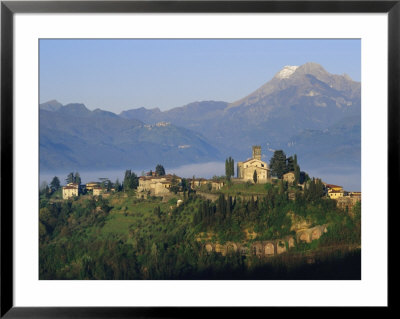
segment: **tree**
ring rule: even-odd
[[[161,211],[160,206],[156,206],[153,211],[154,215],[156,215],[159,219],[161,216]]]
[[[111,181],[107,178],[99,178],[101,181],[100,187],[105,190],[110,191],[112,185]]]
[[[125,173],[125,175],[123,183],[123,188],[124,190],[135,189],[138,187],[138,182],[139,184],[138,178],[136,174],[130,170],[126,170]]]
[[[67,184],[70,183],[74,183],[75,181],[74,173],[72,172],[68,174],[66,180]]]
[[[253,180],[256,185],[257,183],[257,172],[255,169],[253,175]]]
[[[321,180],[313,178],[308,184],[309,184],[309,186],[305,188],[304,195],[307,200],[311,200],[314,201],[324,196],[324,188]]]
[[[163,176],[165,175],[165,171],[164,167],[160,164],[159,163],[156,167],[155,171],[158,176]]]
[[[299,180],[300,184],[304,184],[302,183],[309,181],[310,179],[309,175],[305,172],[304,171],[300,171],[300,176]]]
[[[44,196],[49,188],[48,185],[46,181],[43,181],[40,185],[39,190],[39,194],[42,195],[44,194]]]
[[[81,184],[81,180],[80,175],[77,171],[75,174],[74,181],[74,183],[76,183],[80,185]]]
[[[296,185],[300,183],[300,167],[297,165],[295,165],[295,170],[294,172],[295,176],[294,185]]]
[[[282,175],[285,173],[286,169],[286,156],[283,150],[276,150],[274,153],[273,157],[271,159],[270,164],[271,174],[278,177],[278,178],[282,178]]]
[[[52,192],[53,192],[57,191],[60,187],[60,181],[56,175],[52,180],[50,184],[50,188]]]
[[[295,170],[295,162],[292,156],[291,156],[287,158],[286,161],[287,162],[286,169],[285,173],[290,172],[294,172]]]
[[[179,187],[179,183],[176,175],[175,174],[172,176],[171,183],[170,191],[176,194],[178,193],[176,192],[178,192],[180,188]]]
[[[117,178],[114,184],[114,188],[116,192],[119,192],[121,189],[121,185],[118,178]]]
[[[190,185],[187,179],[183,178],[182,177],[181,183],[181,187],[183,192],[191,190],[190,189]]]
[[[233,175],[234,177],[234,161],[232,157],[230,157],[226,159],[225,166],[225,175],[228,179],[229,180]]]
[[[285,192],[285,188],[284,181],[282,180],[280,180],[279,185],[279,194],[283,194]]]
[[[315,185],[316,185],[315,187],[316,197],[319,198],[324,196],[324,186],[321,180],[321,178],[320,180],[319,178],[315,180]]]

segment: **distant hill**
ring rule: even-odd
[[[302,162],[306,163],[310,167],[320,167],[322,162],[325,167],[333,167],[337,168],[341,166],[352,167],[360,167],[361,157],[361,118],[356,116],[345,118],[324,130],[305,130],[292,138],[286,147],[287,151],[291,154],[296,153]]]
[[[201,134],[170,124],[146,125],[142,122],[137,120],[124,119],[113,113],[99,110],[90,111],[82,104],[69,104],[53,111],[48,111],[41,107],[40,112],[40,168],[44,171],[61,169],[66,170],[86,169],[137,168],[152,168],[159,162],[171,167],[188,163],[196,163],[222,159],[221,155],[217,149],[209,144]]]
[[[121,112],[120,116],[124,118],[133,119],[138,119],[146,123],[155,123],[161,121],[168,121],[174,124],[198,131],[205,135],[205,130],[208,124],[220,122],[225,113],[224,111],[229,104],[227,102],[215,101],[202,101],[200,102],[194,102],[184,106],[175,108],[162,112],[157,108],[148,110],[144,108],[133,109]],[[209,133],[210,140],[214,140],[214,136]]]
[[[59,110],[62,106],[62,104],[55,100],[52,100],[41,104],[40,107],[41,110],[51,111],[55,111]]]
[[[231,155],[237,161],[247,159],[251,154],[251,146],[257,144],[261,145],[263,154],[268,163],[275,149],[283,149],[287,155],[297,153],[301,167],[334,167],[339,170],[343,167],[360,167],[361,141],[361,83],[352,80],[348,75],[329,74],[322,66],[315,63],[307,63],[301,66],[286,66],[270,80],[250,94],[232,103],[220,101],[201,101],[164,111],[157,108],[150,109],[140,108],[127,110],[118,115],[100,110],[90,111],[81,104],[72,104],[61,107],[53,101],[41,105],[41,165],[48,168],[61,167],[63,161],[78,165],[95,165],[99,168],[110,168],[115,165],[126,167],[140,166],[153,167],[153,163],[161,162],[177,165],[223,159]],[[162,121],[172,123],[165,127],[153,126]]]

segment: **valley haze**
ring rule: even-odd
[[[151,170],[160,163],[169,171],[189,177],[206,177],[224,174],[224,160],[231,155],[236,163],[250,158],[252,145],[262,145],[263,160],[269,162],[275,150],[283,149],[287,156],[297,154],[301,170],[308,172],[310,176],[321,177],[324,181],[341,185],[350,190],[361,191],[361,83],[353,80],[347,75],[330,74],[319,64],[310,62],[299,66],[285,66],[263,85],[242,98],[232,103],[221,101],[200,101],[163,111],[158,108],[147,109],[142,107],[124,111],[119,114],[99,109],[89,110],[84,104],[74,103],[63,105],[55,100],[40,104],[40,179],[48,181],[44,176],[54,176],[56,172],[79,171],[84,179],[84,172],[121,172],[121,179],[124,169],[132,169],[137,172]],[[220,172],[215,174],[215,166]],[[67,176],[59,176],[61,181]],[[188,169],[193,171],[190,175]]]

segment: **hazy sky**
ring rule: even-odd
[[[156,40],[63,40],[40,40],[40,103],[55,99],[64,104],[77,102],[83,103],[91,110],[99,108],[117,113],[128,109],[142,107],[150,108],[157,107],[163,110],[197,101],[210,100],[233,102],[247,95],[268,81],[285,65],[299,65],[309,62],[319,63],[330,73],[341,74],[345,73],[358,82],[361,78],[361,40],[262,40],[258,39],[228,40]]]

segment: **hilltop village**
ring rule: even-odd
[[[96,182],[82,183],[78,171],[67,176],[67,185],[61,186],[58,177],[54,177],[50,184],[40,190],[39,210],[40,268],[40,278],[45,279],[224,279],[283,279],[304,278],[305,273],[309,273],[310,278],[359,278],[361,240],[361,193],[346,191],[341,186],[329,184],[317,178],[310,178],[306,172],[301,171],[296,155],[287,157],[281,149],[275,152],[269,164],[263,160],[261,146],[252,146],[252,157],[236,163],[236,175],[234,168],[235,163],[232,157],[226,158],[224,175],[211,178],[186,178],[166,173],[162,165],[158,164],[155,169],[138,176],[130,170],[126,170],[123,181],[112,182],[105,177]],[[346,271],[338,274],[329,271],[338,262],[345,263]],[[327,269],[319,273],[306,265],[326,265]],[[265,271],[259,272],[266,267],[270,267]]]
[[[279,176],[272,176],[269,164],[262,160],[261,146],[252,146],[252,157],[242,162],[237,163],[237,172],[236,177],[233,177],[233,159],[229,158],[226,163],[226,175],[209,179],[201,178],[182,178],[178,176],[170,174],[165,174],[165,170],[161,165],[154,171],[150,171],[142,176],[138,177],[138,184],[136,190],[136,196],[139,198],[146,198],[150,196],[162,197],[167,200],[175,194],[183,195],[186,192],[193,191],[203,195],[207,198],[216,200],[218,194],[225,192],[229,185],[270,184],[275,185],[281,182],[286,189],[290,188],[288,193],[289,199],[295,199],[296,190],[301,191],[310,186],[311,180],[305,172],[300,172],[297,163],[289,164],[295,160],[291,157],[285,159],[287,166],[291,166]],[[119,186],[115,187],[108,179],[104,182],[91,182],[84,184],[73,182],[67,183],[67,185],[62,187],[62,198],[65,200],[85,194],[106,197],[119,190]],[[338,207],[351,209],[358,201],[361,201],[361,192],[347,191],[341,186],[330,184],[318,179],[317,180],[322,183],[324,195],[336,201]],[[253,195],[262,195],[260,192]]]

